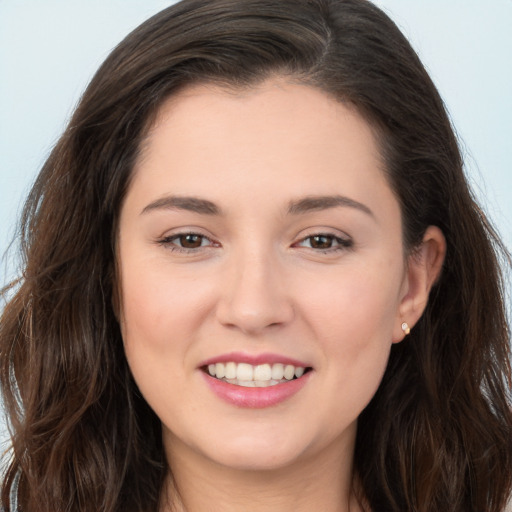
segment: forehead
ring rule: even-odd
[[[332,123],[348,117],[356,119],[367,131],[375,143],[381,134],[361,114],[352,102],[339,100],[332,95],[318,88],[283,77],[273,77],[252,86],[237,87],[213,82],[193,84],[186,86],[167,98],[160,107],[148,132],[149,137],[172,117],[174,122],[183,122],[187,117],[189,124],[194,123],[195,132],[213,115],[227,119],[234,114],[236,119],[245,121],[247,125],[272,122],[268,127],[274,130],[278,129],[277,120],[280,116],[284,121],[301,118],[306,122],[299,127],[305,136],[309,128],[315,131],[321,125],[327,128]]]
[[[353,104],[339,101],[317,88],[276,77],[252,87],[237,88],[211,83],[190,85],[169,97],[160,107],[141,146],[141,161],[150,151],[158,149],[159,144],[165,137],[165,144],[182,142],[193,138],[204,149],[209,141],[218,145],[240,142],[245,136],[261,142],[267,142],[267,137],[273,140],[285,139],[290,143],[307,143],[307,149],[315,145],[318,150],[328,146],[330,142],[357,141],[356,145],[352,144],[354,152],[364,146],[364,154],[371,153],[379,167],[384,167],[378,146],[379,132],[361,116]],[[343,126],[344,122],[352,124],[347,131]],[[239,149],[250,149],[247,144]]]
[[[356,196],[368,196],[382,188],[389,189],[374,129],[352,106],[340,102],[318,89],[280,79],[272,79],[252,88],[236,89],[211,84],[190,86],[169,98],[161,107],[141,149],[141,155],[136,165],[133,185],[150,189],[154,195],[158,187],[162,188],[161,193],[190,194],[207,197],[225,191],[224,197],[234,196],[236,192],[254,194],[256,184],[272,196],[273,191],[287,192],[289,196],[322,195],[333,193],[333,187],[337,187],[336,193],[349,192]]]

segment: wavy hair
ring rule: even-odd
[[[149,19],[119,44],[92,79],[66,129],[39,174],[26,203],[20,226],[23,271],[11,286],[0,324],[1,384],[12,435],[11,459],[2,485],[2,507],[10,512],[9,493],[19,479],[18,497],[21,511],[156,512],[167,467],[163,454],[160,422],[138,391],[128,368],[113,305],[116,301],[115,244],[119,212],[142,141],[163,101],[188,84],[211,82],[237,88],[251,87],[276,74],[312,86],[354,107],[376,129],[389,181],[402,209],[404,251],[414,251],[429,224],[439,226],[447,240],[447,253],[442,275],[432,291],[426,311],[405,342],[393,347],[381,386],[359,419],[355,453],[355,470],[367,508],[379,512],[502,512],[512,486],[512,435],[510,346],[499,261],[510,263],[509,256],[469,190],[457,141],[439,94],[411,46],[392,21],[368,0],[184,0]]]

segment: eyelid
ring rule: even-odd
[[[179,230],[175,230],[160,237],[155,240],[156,243],[172,251],[184,253],[197,253],[198,251],[205,250],[212,248],[220,247],[220,243],[215,240],[212,236],[206,234],[197,228],[180,228]],[[210,242],[208,245],[200,245],[199,247],[191,248],[183,247],[173,242],[176,240],[187,235],[190,235],[199,237]]]
[[[316,229],[312,229],[301,233],[296,237],[296,241],[292,245],[292,247],[299,248],[304,248],[317,253],[321,252],[325,253],[341,251],[353,249],[354,243],[353,238],[347,234],[336,229],[328,228],[329,229],[318,228]],[[320,248],[309,247],[302,245],[304,242],[315,237],[322,237],[320,236],[331,238],[338,243],[334,247]]]
[[[320,228],[303,231],[295,237],[296,241],[292,243],[292,247],[297,248],[303,248],[316,253],[330,253],[353,249],[354,242],[351,236],[339,230],[331,228],[326,229]],[[176,252],[187,253],[194,253],[222,246],[214,237],[206,234],[199,228],[180,228],[164,235],[156,239],[155,243]],[[308,247],[303,243],[315,237],[325,237],[333,240],[334,246],[325,248],[317,247]],[[184,247],[174,242],[178,239],[188,235],[196,236],[202,239],[201,245],[197,247]],[[207,245],[202,245],[205,240],[209,242]]]

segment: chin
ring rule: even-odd
[[[262,443],[253,441],[255,439],[247,439],[247,443],[239,442],[219,453],[212,454],[214,461],[223,466],[234,470],[255,472],[262,471],[274,471],[291,466],[301,458],[302,452],[298,447],[288,446],[282,446],[277,448],[273,445],[262,446]]]
[[[280,432],[275,427],[269,430],[260,428],[256,433],[253,428],[246,432],[224,432],[208,438],[198,439],[182,439],[188,446],[181,445],[183,449],[190,454],[190,449],[204,461],[219,467],[240,471],[272,471],[291,466],[299,460],[308,449],[310,442],[305,435],[292,436],[290,432]]]

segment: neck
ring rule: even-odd
[[[170,473],[165,488],[165,497],[162,501],[161,512],[303,512],[320,509],[324,512],[361,512],[353,492],[353,445],[328,446],[320,453],[316,453],[314,458],[304,458],[285,467],[266,470],[236,469],[230,468],[205,459],[199,454],[175,442],[166,450],[170,463]]]

